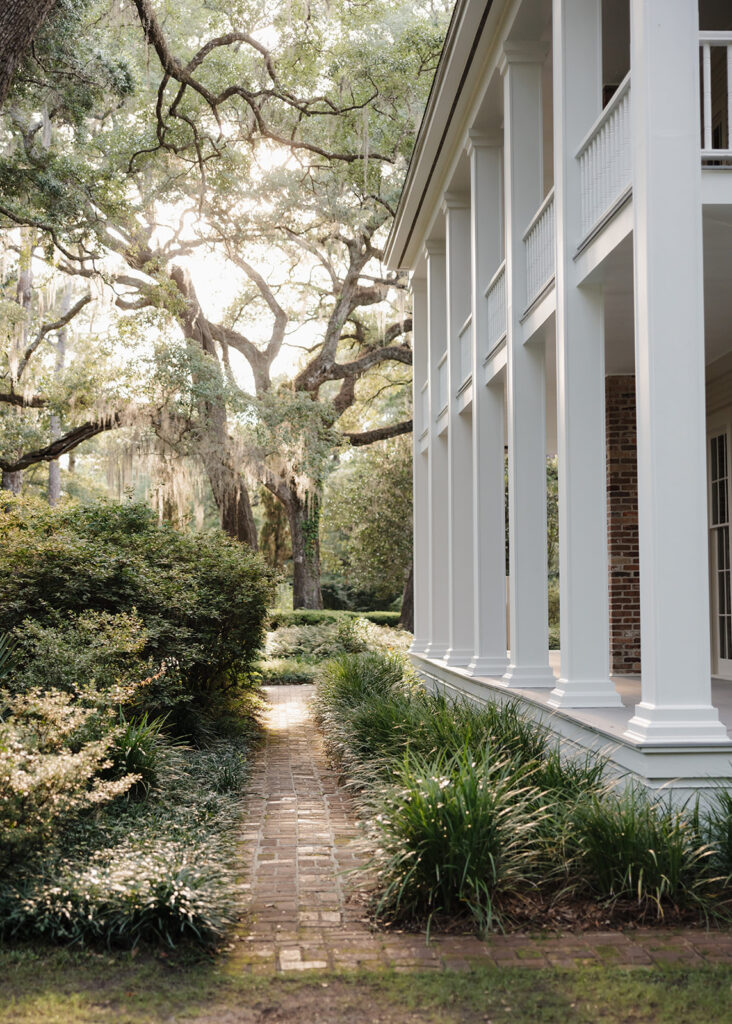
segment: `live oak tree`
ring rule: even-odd
[[[354,413],[365,378],[388,363],[409,369],[411,323],[398,296],[406,284],[380,267],[382,246],[434,67],[444,26],[444,5],[417,7],[393,0],[373,4],[232,2],[166,7],[148,0],[135,0],[134,5],[93,3],[94,29],[109,44],[109,25],[114,29],[115,59],[97,55],[91,63],[109,98],[70,123],[75,135],[70,149],[68,133],[40,158],[33,141],[58,114],[54,108],[34,117],[31,103],[11,127],[26,153],[0,165],[8,184],[0,210],[7,224],[29,224],[53,244],[62,271],[83,281],[104,280],[120,312],[135,317],[157,310],[179,326],[188,363],[185,385],[193,398],[164,409],[150,402],[150,422],[165,443],[195,449],[210,482],[225,530],[256,545],[245,474],[260,478],[287,510],[294,558],[296,604],[319,605],[318,517],[324,479],[338,443],[362,444],[412,429],[410,418],[360,431]],[[224,316],[214,312],[196,284],[194,253],[215,252],[244,282],[239,299]],[[296,324],[312,325],[302,362],[287,382],[275,375],[275,363]],[[247,361],[256,402],[243,397],[232,353]],[[288,273],[269,273],[274,251]],[[111,425],[101,417],[86,429]]]

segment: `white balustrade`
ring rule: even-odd
[[[700,43],[702,74],[702,160],[706,163],[732,162],[732,32],[704,32],[700,34]]]
[[[460,330],[458,341],[459,347],[460,379],[458,383],[458,389],[462,388],[470,379],[472,375],[472,313],[467,318]]]
[[[490,282],[485,292],[487,308],[488,331],[486,356],[490,354],[507,335],[506,292],[505,261],[503,261]]]
[[[438,365],[438,379],[437,384],[438,402],[435,411],[435,418],[439,418],[443,411],[447,409],[448,403],[448,377],[447,352],[445,352],[442,357]]]
[[[555,222],[553,189],[551,190],[542,203],[523,236],[526,261],[527,293],[527,307],[533,303],[552,280],[555,273]]]
[[[630,105],[630,72],[620,85],[585,138],[576,155],[580,165],[582,237],[586,238],[621,197],[632,185],[632,151]]]
[[[421,403],[420,410],[421,414],[420,425],[420,437],[424,436],[428,431],[429,427],[429,384],[426,380],[421,387]]]

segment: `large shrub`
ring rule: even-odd
[[[267,607],[272,593],[273,574],[251,550],[225,537],[220,531],[193,534],[162,524],[145,504],[99,502],[86,507],[47,508],[38,503],[11,500],[0,518],[0,631],[17,630],[27,619],[42,627],[54,627],[69,617],[95,612],[110,615],[136,612],[145,628],[145,642],[139,654],[158,663],[175,659],[189,687],[201,690],[232,680],[249,665],[262,640]]]

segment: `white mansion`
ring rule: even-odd
[[[732,615],[729,489],[732,442],[732,0],[458,0],[389,242],[388,265],[412,271],[415,363],[415,665],[429,684],[479,699],[521,699],[528,713],[550,725],[570,750],[589,748],[607,751],[618,770],[684,793],[732,779]],[[558,454],[561,652],[548,652],[546,494],[546,455]],[[508,510],[504,498],[504,453],[508,453]],[[508,519],[508,577],[506,567],[505,515]]]

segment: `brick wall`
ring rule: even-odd
[[[607,490],[608,512],[610,634],[610,669],[617,674],[639,673],[641,666],[639,565],[638,537],[635,383],[633,375],[606,377]]]

